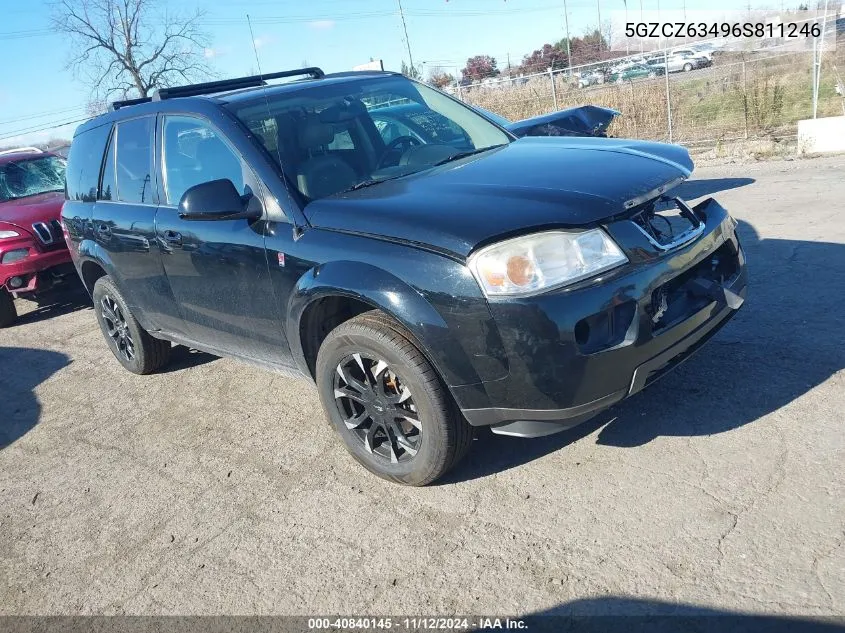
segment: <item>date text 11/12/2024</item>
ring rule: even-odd
[[[528,628],[527,624],[524,620],[508,618],[492,617],[403,617],[396,618],[384,617],[369,617],[329,618],[308,618],[308,630],[339,630],[343,631],[366,630],[392,630],[390,629],[417,631],[446,630],[453,631],[484,630],[524,630]]]

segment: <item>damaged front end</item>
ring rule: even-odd
[[[709,302],[720,301],[734,310],[740,309],[744,299],[730,288],[740,270],[738,242],[728,240],[707,257],[654,291],[652,295],[649,313],[656,332],[668,327],[700,309]],[[706,229],[705,209],[710,200],[694,209],[679,197],[664,195],[650,202],[630,217],[630,221],[658,252],[668,253],[698,239]]]
[[[693,206],[673,194],[684,177],[678,177],[627,201],[625,211],[602,222],[601,226],[627,255],[630,263],[598,278],[516,302],[491,301],[491,309],[509,357],[511,372],[487,391],[492,407],[463,412],[473,425],[489,424],[494,433],[532,438],[564,430],[582,422],[619,401],[638,392],[693,355],[732,318],[745,301],[747,281],[744,255],[736,233],[736,223],[724,208],[711,198]],[[530,345],[526,345],[526,332],[530,332]],[[519,400],[506,394],[521,394]]]

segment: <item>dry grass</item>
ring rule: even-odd
[[[672,141],[689,143],[725,141],[731,139],[760,138],[795,134],[797,120],[812,117],[812,91],[811,56],[805,52],[754,61],[724,64],[686,74],[671,74],[668,82],[671,99]],[[624,115],[616,120],[610,133],[616,136],[668,141],[669,135],[666,82],[664,77],[617,84],[607,84],[581,89],[569,84],[565,76],[560,75],[555,78],[555,94],[549,76],[532,77],[523,85],[463,89],[464,100],[515,120],[542,114],[573,105],[594,104],[618,109]],[[819,117],[845,114],[842,96],[835,94],[837,58],[829,59],[823,66],[819,100]]]

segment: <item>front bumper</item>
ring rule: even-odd
[[[44,284],[48,273],[58,272],[60,277],[70,272],[75,272],[72,268],[70,253],[64,246],[45,251],[32,240],[9,240],[0,245],[0,262],[3,262],[3,255],[8,252],[18,250],[28,250],[28,255],[22,259],[9,263],[0,263],[0,287],[4,287],[15,294],[38,292],[43,285],[52,285],[53,274],[49,276],[50,284]],[[19,278],[20,285],[13,287],[9,282],[14,278]]]
[[[694,208],[705,221],[704,233],[694,241],[669,253],[661,253],[640,236],[630,221],[619,221],[606,227],[617,242],[625,245],[632,263],[604,279],[526,299],[489,303],[506,348],[511,368],[505,379],[452,389],[465,417],[474,426],[491,426],[495,433],[534,438],[570,428],[642,389],[693,354],[735,314],[745,297],[747,281],[744,255],[734,231],[734,223],[725,210],[711,199]]]

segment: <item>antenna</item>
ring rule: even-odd
[[[414,66],[410,42],[408,36],[407,26],[406,24],[404,12],[401,2],[401,0],[397,0],[399,9],[400,16],[404,32],[409,58],[410,67],[409,71],[413,76],[414,70]]]
[[[284,172],[284,167],[282,163],[281,151],[279,146],[280,142],[278,124],[276,127],[276,147],[277,163],[282,176],[282,181],[290,199],[292,197],[288,185],[287,177]],[[260,60],[250,16],[246,14],[251,39],[258,69],[259,77],[263,77]],[[262,82],[261,90],[264,97],[267,113],[268,120],[273,118],[271,112],[266,82]],[[298,240],[301,236],[303,231],[302,227],[296,226],[295,215],[291,213],[291,220],[293,220],[293,232],[294,240]]]

